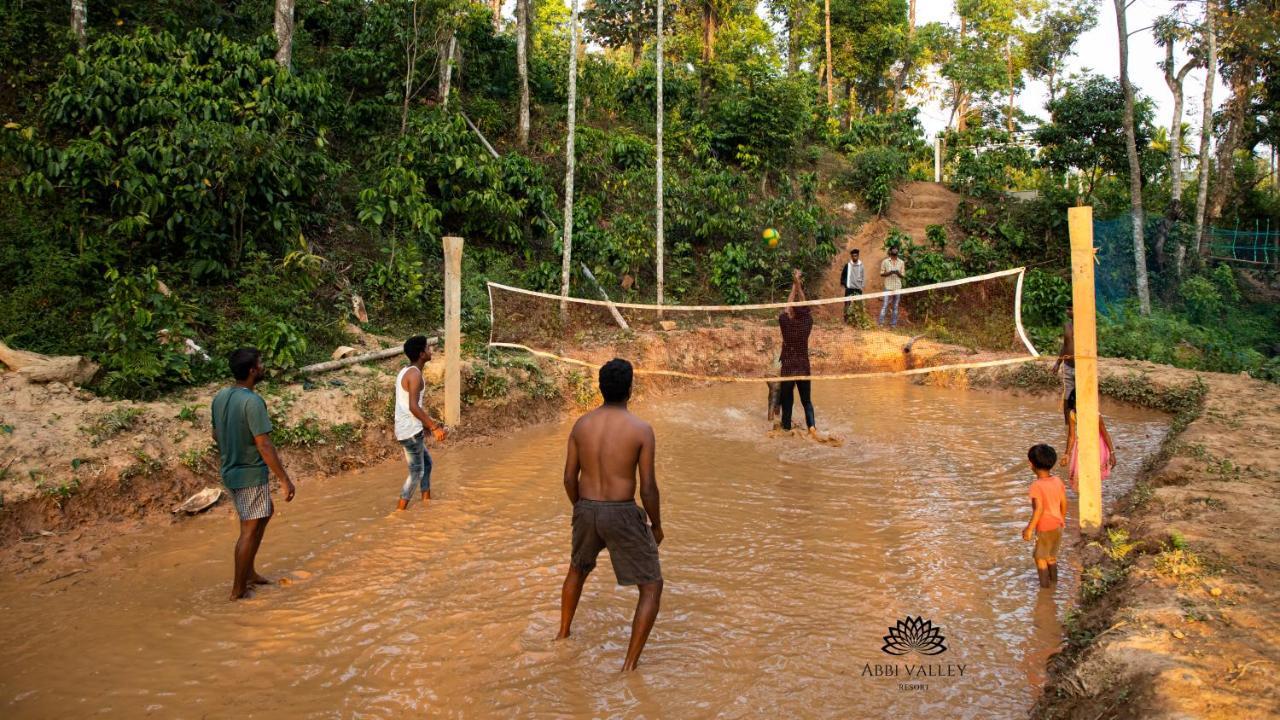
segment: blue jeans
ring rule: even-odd
[[[899,304],[901,295],[898,291],[891,294],[884,296],[882,300],[882,307],[879,316],[879,324],[884,326],[887,312],[891,304],[893,308],[891,325],[896,327],[899,315]]]
[[[433,463],[430,455],[426,448],[424,433],[420,432],[412,438],[399,441],[402,446],[408,467],[408,474],[401,493],[401,498],[406,501],[411,499],[416,485],[424,493],[430,491],[430,477]]]

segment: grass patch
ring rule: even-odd
[[[1125,402],[1165,412],[1178,417],[1189,415],[1193,418],[1201,411],[1208,388],[1198,376],[1190,383],[1181,387],[1159,388],[1154,385],[1146,373],[1132,373],[1127,375],[1108,375],[1099,377],[1099,390],[1100,394]]]
[[[52,499],[60,510],[64,507],[65,503],[79,491],[81,487],[81,483],[78,478],[74,478],[66,482],[58,484],[50,484],[42,481],[37,483],[37,490],[49,498]]]
[[[149,477],[163,469],[163,464],[160,459],[152,457],[144,451],[139,450],[135,454],[135,461],[120,471],[118,477],[121,483],[127,483],[138,477]]]
[[[89,435],[91,446],[97,446],[114,436],[133,428],[145,413],[145,409],[134,407],[117,407],[92,419],[89,425],[82,427],[83,431]]]
[[[1005,385],[1015,388],[1030,391],[1040,392],[1057,391],[1061,386],[1061,380],[1050,368],[1043,363],[1035,362],[1027,362],[1019,365],[1013,370],[1007,374],[1003,381]]]
[[[176,417],[179,421],[188,423],[193,427],[199,426],[198,405],[184,405],[181,409]]]
[[[205,458],[212,455],[216,452],[216,446],[212,444],[202,449],[194,448],[182,452],[179,457],[181,464],[193,472],[199,472],[205,467]]]

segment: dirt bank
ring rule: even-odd
[[[206,487],[219,486],[216,451],[210,434],[208,403],[219,386],[200,387],[154,402],[109,401],[82,389],[29,383],[14,373],[0,374],[0,521],[0,565],[7,571],[48,573],[51,577],[86,568],[112,537],[183,521],[171,511],[185,498]],[[273,416],[273,439],[303,493],[307,484],[342,471],[378,463],[399,452],[390,432],[394,375],[400,360],[391,360],[318,376],[305,383],[266,382],[259,387]],[[480,442],[518,427],[552,418],[595,399],[594,387],[582,371],[500,358],[493,363],[469,363],[464,370],[464,424],[454,429],[450,443]],[[429,396],[440,398],[439,367],[428,368]],[[213,511],[230,512],[225,501]]]
[[[1047,686],[1032,715],[1037,718],[1259,718],[1280,716],[1277,676],[1280,669],[1280,562],[1277,555],[1280,522],[1280,387],[1242,376],[1187,371],[1148,363],[1107,360],[1101,366],[1101,390],[1111,397],[1176,413],[1178,419],[1161,455],[1148,460],[1145,474],[1120,510],[1106,520],[1106,531],[1098,540],[1070,550],[1083,558],[1081,604],[1066,619],[1069,635],[1064,650],[1051,659]],[[971,375],[970,381],[1043,392],[1055,384],[1042,365]]]

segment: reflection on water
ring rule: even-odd
[[[637,674],[619,676],[636,592],[616,586],[605,560],[588,583],[570,641],[554,644],[560,583],[568,562],[570,511],[560,483],[566,425],[529,430],[493,445],[437,452],[433,505],[390,516],[404,470],[396,465],[301,485],[297,501],[278,504],[258,567],[289,582],[236,605],[225,602],[235,524],[225,508],[164,532],[142,549],[118,549],[92,573],[45,586],[26,578],[0,580],[0,712],[7,717],[127,716],[430,717],[1022,717],[1034,699],[1046,660],[1062,640],[1059,619],[1076,591],[1077,573],[1069,536],[1057,590],[1040,592],[1021,528],[1028,517],[1026,447],[1038,441],[1063,445],[1062,419],[1051,400],[954,391],[881,380],[814,383],[819,426],[847,438],[841,449],[797,439],[765,439],[763,386],[712,386],[638,408],[657,429],[665,530],[663,608]],[[1157,447],[1166,421],[1149,413],[1105,408],[1122,460],[1104,491],[1110,501],[1128,489],[1141,458]],[[940,625],[949,650],[938,656],[894,658],[880,651],[888,627],[910,614]],[[864,665],[894,663],[964,664],[964,677],[926,678],[927,689],[900,690],[899,679],[862,677]]]

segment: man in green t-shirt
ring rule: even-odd
[[[254,570],[254,561],[268,523],[274,511],[269,492],[269,472],[275,474],[282,484],[286,503],[294,498],[295,488],[283,466],[270,439],[272,427],[264,400],[253,389],[264,373],[260,352],[253,348],[240,348],[231,353],[229,361],[235,384],[218,392],[213,400],[211,413],[213,438],[218,447],[221,461],[220,472],[223,483],[231,493],[240,521],[240,533],[235,548],[235,572],[230,600],[242,599],[250,585],[266,584],[271,582]]]

